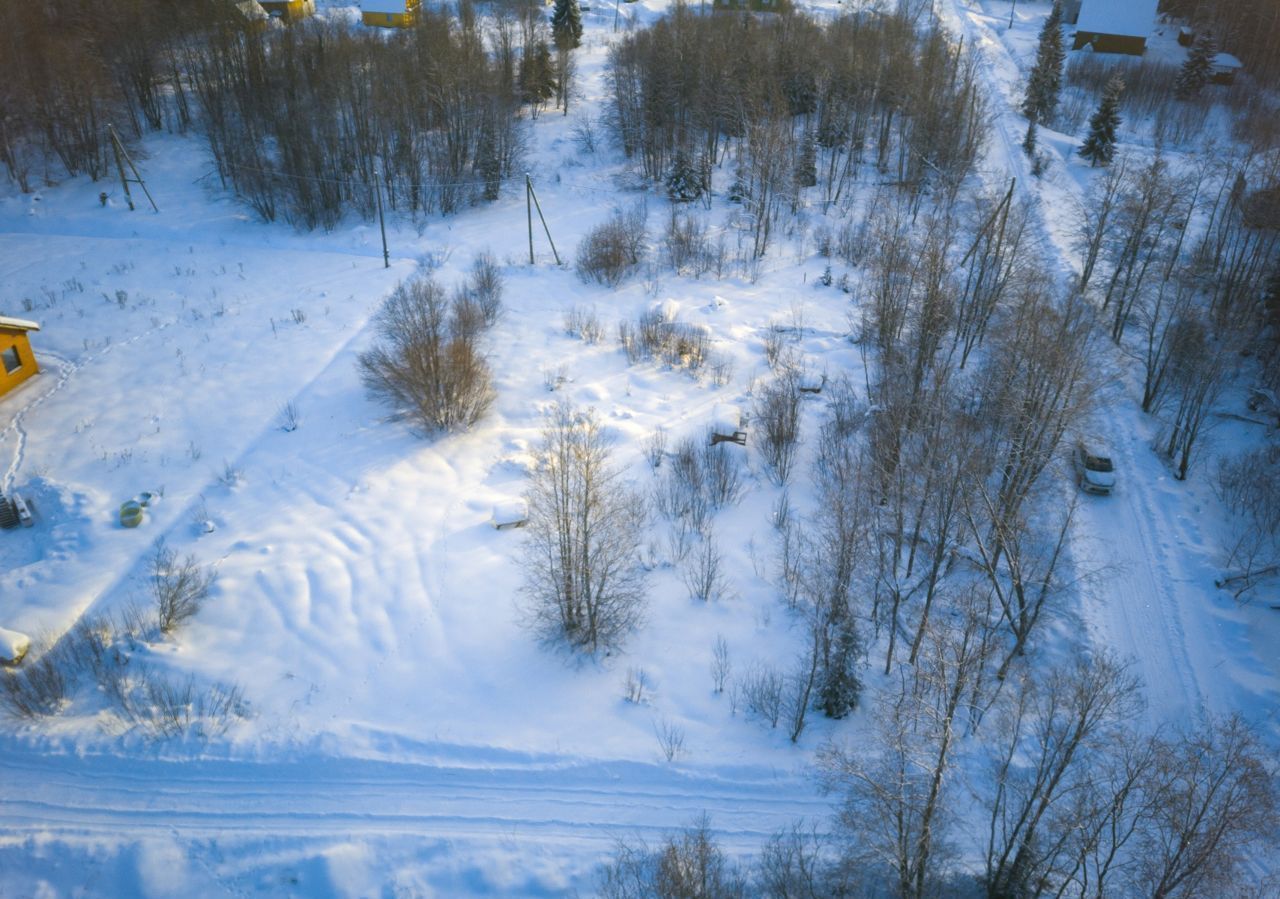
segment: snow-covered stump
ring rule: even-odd
[[[797,382],[797,386],[800,393],[807,394],[820,394],[824,388],[827,381],[827,377],[825,373],[815,373],[806,371],[800,374]]]
[[[8,666],[17,666],[22,660],[30,648],[30,639],[24,634],[0,627],[0,664]]]
[[[678,320],[680,311],[680,304],[676,299],[669,298],[661,301],[656,301],[650,305],[650,312],[659,320],[663,323],[668,325],[673,324]]]
[[[528,510],[527,503],[522,499],[515,499],[500,503],[494,505],[490,524],[497,530],[504,530],[524,526],[528,518]]]

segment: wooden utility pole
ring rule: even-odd
[[[384,268],[389,268],[389,254],[385,229],[385,224],[382,200],[381,196],[380,181],[381,177],[380,172],[374,171],[374,179],[375,192],[380,228],[384,261]]]
[[[525,176],[526,184],[526,202],[528,229],[529,257],[529,262],[532,266],[535,261],[534,256],[532,222],[532,190],[531,181],[527,172]]]
[[[135,183],[140,186],[152,206],[154,211],[158,213],[159,209],[147,188],[136,167],[125,149],[116,132],[113,125],[108,123],[107,127],[117,168],[123,189],[130,211],[135,211],[135,206],[129,188],[129,183]],[[125,170],[126,164],[133,175],[132,179],[127,177]]]

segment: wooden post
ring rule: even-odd
[[[380,228],[384,261],[384,268],[389,268],[389,254],[385,229],[385,223],[381,196],[380,181],[381,176],[379,171],[374,171],[375,183],[375,192]]]
[[[530,266],[534,264],[533,234],[532,229],[532,189],[530,177],[527,172],[525,175],[526,187],[526,201],[528,232],[529,254],[529,260]]]

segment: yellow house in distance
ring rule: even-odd
[[[34,322],[19,319],[0,316],[0,397],[9,392],[38,372],[39,368],[29,343],[27,332],[39,330],[39,325]]]
[[[408,28],[416,22],[422,0],[361,0],[362,24],[369,26]]]
[[[271,18],[279,18],[288,23],[298,21],[314,14],[316,9],[314,0],[258,0],[260,6]]]

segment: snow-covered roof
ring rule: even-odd
[[[1114,35],[1147,37],[1154,28],[1158,0],[1084,0],[1077,22],[1077,31]]]
[[[361,8],[363,12],[398,14],[406,14],[407,0],[361,0]]]
[[[3,316],[0,316],[0,328],[7,328],[28,331],[37,331],[41,328],[37,323],[27,320]]]
[[[1243,63],[1232,54],[1219,52],[1215,56],[1212,64],[1215,69],[1222,70],[1226,70],[1243,69]]]

